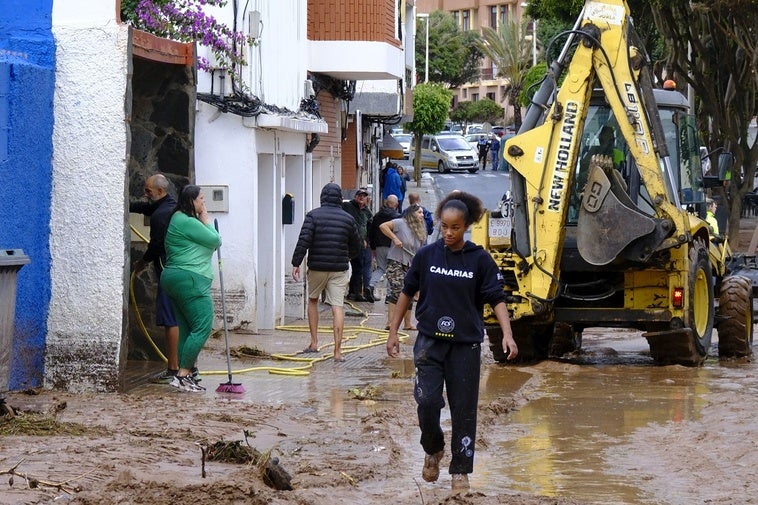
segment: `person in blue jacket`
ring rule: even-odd
[[[404,193],[402,187],[402,180],[397,170],[397,165],[392,162],[388,162],[386,168],[386,172],[382,186],[382,200],[385,201],[390,194],[395,195],[398,199],[398,212],[401,209],[404,197]]]
[[[489,253],[480,246],[464,239],[464,232],[484,214],[483,204],[476,196],[456,190],[439,203],[436,213],[440,226],[442,238],[421,248],[414,257],[408,270],[390,327],[386,346],[389,357],[399,357],[398,330],[404,314],[415,295],[419,293],[416,312],[418,334],[413,349],[416,373],[414,391],[421,434],[420,442],[426,454],[422,474],[424,480],[431,482],[438,480],[440,462],[444,455],[445,439],[440,423],[441,410],[444,406],[443,387],[447,392],[452,424],[450,473],[454,493],[469,489],[468,476],[473,470],[482,341],[485,333],[483,318],[483,304],[490,304],[497,318],[503,335],[502,345],[510,361],[517,357],[518,349],[512,335],[505,299],[502,274]]]

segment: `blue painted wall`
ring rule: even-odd
[[[53,0],[0,0],[0,200],[3,210],[0,214],[0,249],[22,249],[32,262],[18,271],[14,343],[9,386],[13,391],[43,384],[44,353],[51,288],[50,265],[50,213],[52,182],[53,101],[55,78],[55,46],[51,28]]]

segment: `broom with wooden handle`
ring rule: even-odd
[[[242,394],[245,390],[241,383],[232,383],[232,374],[228,333],[227,318],[225,302],[225,293],[223,277],[223,273],[221,255],[221,249],[220,245],[217,249],[219,277],[221,294],[222,310],[225,344],[226,356],[228,375],[228,381],[219,385],[215,392]],[[214,219],[214,226],[217,232],[219,231],[217,219]]]

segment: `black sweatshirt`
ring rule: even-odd
[[[482,342],[484,334],[483,307],[486,302],[493,306],[505,300],[502,275],[492,257],[480,246],[467,240],[460,251],[450,251],[441,239],[420,249],[415,256],[405,278],[403,293],[411,297],[420,292],[416,312],[419,333],[430,337],[459,342]]]

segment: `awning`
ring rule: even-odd
[[[403,159],[404,157],[403,148],[401,144],[395,140],[392,136],[388,134],[384,134],[383,139],[380,143],[380,154],[382,158],[388,157],[392,159]]]

